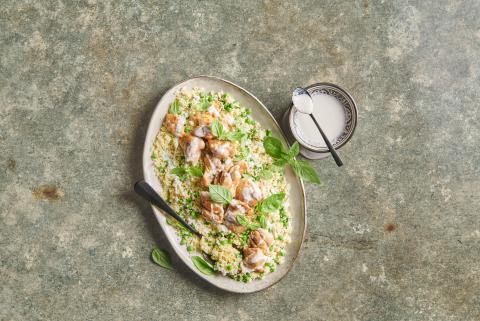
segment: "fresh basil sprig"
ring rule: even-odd
[[[200,256],[192,256],[191,259],[196,268],[202,273],[207,275],[211,275],[215,273],[213,266]]]
[[[211,200],[215,203],[224,204],[228,204],[232,201],[233,197],[232,193],[226,188],[220,185],[215,185],[211,184],[210,186],[209,184],[209,192]]]
[[[256,209],[258,212],[263,213],[270,213],[276,210],[278,210],[282,207],[284,199],[285,199],[285,194],[286,193],[282,192],[280,193],[274,194],[266,198],[257,204]]]
[[[211,128],[212,134],[216,137],[221,140],[229,140],[242,141],[246,136],[246,134],[240,130],[238,130],[231,132],[227,132],[222,124],[218,120],[214,120],[212,123]]]
[[[263,145],[267,154],[274,158],[274,165],[277,166],[282,167],[288,164],[290,165],[296,174],[298,176],[306,180],[316,184],[320,184],[320,179],[314,168],[306,161],[302,160],[296,160],[294,157],[298,155],[300,148],[298,142],[295,142],[288,151],[285,146],[279,139],[272,136],[266,136],[263,141]]]
[[[203,171],[201,167],[197,166],[192,166],[188,167],[177,167],[171,170],[171,173],[179,177],[179,178],[182,182],[185,181],[187,175],[190,175],[196,177],[202,177],[203,175]]]
[[[259,223],[262,228],[266,228],[267,226],[267,222],[265,214],[259,214],[261,215],[257,216],[257,219]]]
[[[169,254],[165,251],[158,248],[154,248],[151,253],[152,260],[157,264],[165,268],[170,269],[172,270],[173,268]]]
[[[244,217],[246,216],[241,215],[237,215],[236,218],[237,223],[251,230],[255,230],[261,227],[259,225],[255,223],[251,223]]]

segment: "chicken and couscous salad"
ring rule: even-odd
[[[155,167],[155,171],[162,185],[161,195],[179,215],[203,236],[198,238],[177,222],[169,219],[168,223],[174,226],[188,252],[203,252],[214,262],[213,266],[206,262],[194,262],[200,270],[203,263],[208,264],[209,268],[233,279],[246,282],[259,278],[275,270],[277,265],[282,263],[287,245],[290,241],[290,229],[288,199],[288,187],[283,168],[288,163],[298,175],[308,179],[312,169],[294,157],[298,154],[298,144],[289,150],[267,130],[251,117],[251,111],[237,102],[228,93],[210,92],[195,88],[180,90],[171,104],[162,126],[155,140],[151,157]]]

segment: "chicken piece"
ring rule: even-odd
[[[184,133],[184,128],[186,120],[185,117],[172,114],[168,113],[170,114],[167,114],[165,119],[166,125],[167,130],[174,135],[178,137],[181,137]]]
[[[203,157],[204,168],[205,166],[204,174],[201,180],[201,184],[206,187],[213,181],[215,176],[219,170],[222,166],[222,164],[220,160],[211,156],[207,154]]]
[[[180,146],[183,148],[186,162],[189,162],[196,166],[201,156],[201,152],[205,147],[205,142],[201,139],[191,135],[185,135],[180,138]]]
[[[212,123],[218,115],[216,116],[215,116],[211,113],[207,111],[208,112],[199,112],[193,115],[192,118],[195,128],[193,131],[193,134],[198,137],[209,139],[213,139],[213,135],[211,132],[210,127]]]
[[[208,145],[210,150],[213,155],[214,156],[218,158],[223,160],[226,159],[233,157],[236,151],[235,145],[232,142],[228,141],[224,141],[213,139],[212,139],[208,141]]]
[[[214,137],[209,127],[210,126],[203,125],[201,126],[199,126],[194,129],[193,134],[194,135],[197,137],[208,139],[212,139]]]
[[[239,224],[237,220],[237,215],[252,216],[254,211],[245,203],[234,199],[230,204],[225,214],[224,224],[228,229],[237,234],[242,233],[246,231],[246,227]]]
[[[193,121],[195,122],[196,126],[210,126],[215,119],[215,118],[211,113],[207,112],[196,112],[192,117]]]
[[[223,171],[218,174],[218,176],[217,174],[214,180],[214,184],[223,186],[232,192],[236,189],[235,188],[232,178],[232,176],[229,172],[225,171]]]
[[[273,242],[274,240],[273,236],[267,231],[263,229],[258,229],[256,230],[251,232],[249,238],[249,246],[252,248],[257,248],[261,249],[266,255],[268,253],[269,247]]]
[[[260,248],[247,248],[243,250],[244,259],[243,261],[246,267],[253,269],[257,272],[263,272],[264,270],[264,265],[266,262],[267,258],[264,254]]]
[[[225,187],[230,190],[234,195],[235,193],[236,187],[239,183],[242,177],[242,174],[246,171],[245,166],[247,166],[245,162],[241,162],[234,164],[231,159],[227,159],[224,164],[223,171],[218,174],[215,178],[214,183]]]
[[[203,207],[202,212],[202,217],[208,221],[214,223],[220,224],[223,223],[224,217],[224,209],[222,205],[221,204],[213,203],[208,192],[204,191],[200,195],[202,207]]]
[[[242,179],[239,183],[236,189],[236,197],[237,199],[247,203],[250,206],[255,206],[262,198],[262,193],[260,189],[256,183],[249,179]]]
[[[245,161],[241,160],[242,161],[237,162],[237,164],[236,164],[238,167],[240,174],[245,174],[243,173],[248,172],[249,168],[247,163]]]

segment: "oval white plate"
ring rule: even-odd
[[[263,280],[255,280],[249,283],[240,282],[218,274],[207,276],[198,271],[191,261],[191,254],[187,252],[185,247],[179,244],[180,240],[174,229],[166,223],[167,215],[152,206],[156,217],[163,231],[176,253],[193,272],[215,286],[224,290],[237,293],[249,293],[259,291],[273,285],[284,277],[292,267],[303,241],[306,225],[306,206],[304,188],[302,182],[289,168],[286,172],[286,179],[290,186],[289,196],[289,212],[291,216],[290,220],[292,229],[291,234],[291,241],[286,250],[285,261],[277,267],[276,271],[267,275]],[[208,76],[198,76],[182,82],[169,89],[158,103],[154,111],[149,124],[143,152],[143,170],[145,179],[156,191],[161,191],[162,187],[155,173],[151,156],[153,144],[161,126],[170,104],[175,98],[175,93],[182,88],[202,88],[208,91],[221,91],[231,94],[241,105],[252,109],[252,117],[261,124],[263,128],[272,130],[272,134],[288,144],[278,124],[265,106],[254,96],[244,89],[232,83],[222,79]]]

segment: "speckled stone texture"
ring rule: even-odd
[[[302,1],[297,3],[280,1],[143,1],[56,1],[3,1],[0,10],[0,320],[276,320],[395,320],[480,320],[480,1]],[[308,227],[305,243],[294,269],[282,282],[263,292],[250,295],[233,295],[216,290],[192,275],[174,256],[175,271],[164,270],[150,261],[149,252],[155,245],[170,251],[149,207],[132,193],[132,184],[141,177],[141,152],[148,120],[161,94],[178,81],[200,74],[216,75],[235,82],[253,92],[279,117],[289,104],[290,91],[295,87],[325,80],[339,84],[352,92],[359,106],[359,124],[353,138],[340,152],[346,165],[338,169],[331,159],[312,162],[321,174],[322,186],[306,185],[308,200]]]

